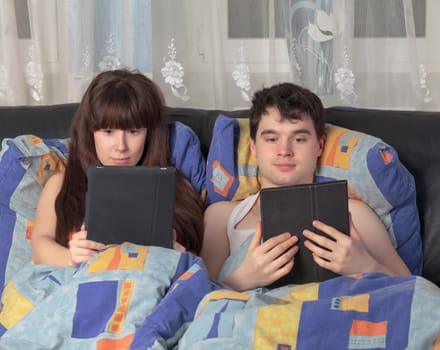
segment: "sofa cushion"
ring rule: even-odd
[[[180,122],[174,121],[169,123],[169,142],[171,154],[176,168],[191,182],[198,193],[202,193],[205,185],[206,163],[201,151],[200,142],[196,134],[191,128]]]
[[[348,181],[349,197],[363,201],[371,207],[381,219],[389,233],[392,243],[413,274],[422,274],[422,248],[414,178],[402,164],[395,149],[376,137],[333,125],[327,123],[327,139],[323,154],[320,158],[316,173],[316,181],[324,181],[344,179]],[[257,163],[255,157],[249,152],[249,126],[248,119],[240,119],[219,115],[214,126],[213,137],[207,159],[206,181],[207,197],[207,204],[222,200],[240,200],[259,190]]]

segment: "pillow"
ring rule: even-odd
[[[196,191],[200,194],[204,188],[206,171],[206,163],[201,151],[200,142],[196,134],[189,126],[177,121],[173,121],[169,123],[169,142],[171,155],[176,167],[193,185]]]
[[[400,161],[394,148],[374,136],[332,125],[327,123],[327,139],[323,153],[319,160],[316,173],[316,182],[345,179],[348,183],[349,197],[361,200],[371,207],[382,220],[397,251],[413,274],[422,274],[422,247],[419,216],[416,201],[416,194],[414,178]],[[250,152],[248,144],[249,138],[249,119],[240,119],[219,115],[215,122],[211,144],[207,158],[206,181],[206,200],[208,205],[221,200],[240,200],[259,190],[257,163],[255,158]]]
[[[45,140],[32,135],[23,135],[12,139],[4,139],[1,146],[0,161],[0,292],[4,285],[17,271],[31,260],[31,248],[30,239],[35,216],[35,212],[42,187],[49,177],[56,172],[64,171],[67,151],[67,139],[61,139]]]

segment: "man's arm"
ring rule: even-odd
[[[227,233],[227,228],[229,217],[237,202],[229,201],[222,201],[211,204],[205,211],[204,216],[204,233],[202,250],[200,254],[207,268],[209,275],[212,279],[217,280],[223,264],[229,255],[230,251],[229,239]]]
[[[261,243],[262,234],[261,231],[261,223],[259,222],[248,248],[245,259],[239,267],[222,281],[236,290],[243,291],[266,286],[282,277],[291,271],[294,265],[294,256],[298,250],[297,242],[298,238],[288,233],[282,233],[271,238],[263,243]]]
[[[240,291],[247,290],[268,285],[279,278],[283,276],[291,270],[293,266],[293,258],[298,249],[296,244],[298,240],[296,236],[285,233],[276,236],[261,244],[261,225],[259,223],[253,236],[244,260],[237,269],[221,281],[233,288]],[[223,265],[230,254],[229,238],[227,234],[227,227],[230,215],[238,202],[230,201],[232,202],[218,202],[213,204],[206,209],[204,216],[204,222],[205,228],[203,244],[201,255],[207,267],[209,275],[213,279],[217,279]]]
[[[376,271],[386,273],[390,275],[404,275],[411,274],[409,270],[393,246],[388,233],[384,225],[375,212],[362,201],[354,200],[349,200],[349,206],[354,226],[356,227],[363,242],[370,253],[374,257],[378,264]]]
[[[304,235],[308,240],[304,243],[306,247],[312,251],[314,259],[317,264],[334,272],[343,275],[371,272],[381,272],[391,275],[406,275],[411,273],[397,253],[391,243],[388,233],[379,217],[365,203],[355,200],[349,200],[350,220],[350,235],[345,235],[334,228],[318,221],[313,222],[314,227],[328,234],[335,241],[307,230],[304,231]]]

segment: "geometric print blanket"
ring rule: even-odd
[[[392,277],[377,273],[335,278],[324,282],[285,287],[271,290],[262,289],[238,293],[210,280],[201,259],[192,255],[158,247],[146,247],[126,243],[116,246],[111,246],[100,252],[87,262],[74,268],[60,268],[43,265],[27,265],[10,280],[3,291],[0,308],[0,349],[234,349],[440,349],[440,288],[423,278],[416,276]]]
[[[424,278],[415,276],[390,277],[380,273],[369,273],[364,275],[345,277],[341,276],[324,282],[284,287],[267,291],[256,291],[248,293],[238,293],[230,291],[215,291],[206,296],[200,303],[195,319],[188,328],[179,343],[179,349],[275,349],[280,350],[303,349],[440,349],[440,289]]]
[[[136,348],[148,349],[153,348],[166,349],[174,346],[187,324],[193,319],[195,310],[201,298],[216,287],[208,278],[202,260],[189,253],[179,253],[173,250],[156,247],[137,246],[132,244],[125,243],[118,246],[111,246],[76,268],[60,268],[44,265],[29,265],[20,270],[8,283],[3,291],[0,318],[0,349],[121,349]]]

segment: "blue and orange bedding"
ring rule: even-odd
[[[326,349],[330,348],[365,349],[437,349],[440,345],[440,288],[418,276],[391,277],[376,273],[347,277],[340,277],[320,283],[314,283],[271,290],[257,290],[239,293],[211,281],[201,259],[190,254],[157,247],[145,247],[127,244],[107,248],[86,263],[74,268],[59,268],[42,265],[28,265],[17,273],[6,286],[1,299],[0,326],[0,349],[232,349]]]

